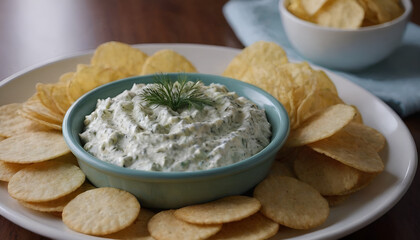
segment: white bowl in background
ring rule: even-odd
[[[279,6],[282,23],[286,34],[293,47],[304,57],[316,64],[334,69],[345,70],[357,70],[365,68],[378,62],[389,56],[400,44],[412,11],[412,5],[411,0],[400,0],[404,8],[404,13],[397,18],[389,22],[372,26],[364,27],[354,30],[350,30],[326,27],[322,26],[300,19],[288,11],[286,5],[290,0],[279,0]]]

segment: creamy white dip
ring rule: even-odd
[[[209,105],[205,105],[202,109],[188,108],[175,111],[166,106],[156,105],[149,106],[140,96],[144,88],[153,86],[153,84],[138,84],[133,86],[131,90],[127,90],[115,97],[102,100],[98,100],[96,110],[86,117],[84,122],[85,126],[84,132],[80,134],[85,150],[102,160],[126,168],[153,171],[193,171],[209,169],[229,165],[247,158],[257,153],[270,143],[271,128],[264,111],[247,99],[227,90],[225,86],[218,84],[213,84],[206,86],[200,82],[200,87],[203,93],[216,103]]]

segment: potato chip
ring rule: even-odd
[[[73,79],[74,73],[75,72],[69,72],[62,74],[59,78],[59,79],[58,83],[61,84],[59,83],[64,83],[64,84],[71,80],[72,77]]]
[[[327,200],[330,207],[335,207],[341,204],[346,200],[348,199],[350,195],[348,194],[346,195],[341,195],[329,196],[325,196],[323,197]]]
[[[404,11],[399,4],[398,1],[392,0],[364,0],[367,5],[367,6],[377,17],[379,23],[383,23],[388,22],[400,16]]]
[[[319,193],[319,192],[309,185],[294,178],[283,176],[278,176],[276,177],[268,177],[258,184],[254,190],[254,197],[260,201],[262,206],[261,211],[265,216],[278,223],[285,226],[296,229],[309,229],[320,225],[325,222],[329,214],[329,208],[328,203]]]
[[[30,209],[42,212],[52,212],[57,213],[62,212],[65,206],[73,199],[80,194],[88,190],[94,189],[96,187],[86,182],[85,183],[74,191],[60,198],[49,201],[43,202],[33,202],[19,201],[20,204]]]
[[[350,105],[355,109],[356,113],[355,117],[353,118],[353,122],[359,123],[363,123],[363,119],[361,114],[357,107],[353,105]]]
[[[102,85],[128,76],[124,73],[116,69],[105,67],[98,65],[94,65],[90,66],[86,66],[78,69],[71,80],[67,84],[67,93],[68,97],[71,101],[71,102],[76,100],[84,94],[93,89]]]
[[[244,74],[240,80],[253,84],[263,89],[275,97],[282,103],[289,115],[291,129],[295,129],[304,121],[317,112],[331,105],[342,102],[336,93],[335,86],[325,73],[312,69],[308,63],[286,63],[278,66],[269,63],[258,67],[250,67]]]
[[[42,202],[54,200],[64,196],[74,191],[82,185],[85,180],[85,174],[76,166],[68,163],[49,161],[48,162],[33,164],[17,172],[10,180],[8,186],[8,193],[14,198],[18,200],[30,202]]]
[[[78,166],[79,166],[78,163],[77,159],[71,152],[67,154],[66,154],[50,160],[51,161],[58,161],[72,164]]]
[[[39,119],[48,122],[61,125],[63,119],[63,115],[54,112],[44,106],[39,98],[40,97],[36,94],[31,97],[25,102],[23,103],[22,110]]]
[[[384,165],[382,160],[375,149],[371,145],[367,144],[365,140],[361,137],[350,134],[346,131],[339,131],[332,136],[322,140],[309,144],[311,148],[318,152],[326,155],[334,159],[339,161],[344,164],[362,171],[370,173],[376,173],[380,172],[384,170]]]
[[[7,162],[16,163],[33,163],[40,162],[48,160],[61,156],[70,152],[66,144],[62,135],[58,132],[54,132],[31,132],[18,135],[8,138],[0,142],[0,160]]]
[[[288,5],[286,7],[290,13],[291,12],[294,15],[301,19],[309,21],[311,17],[309,15],[305,10],[302,5],[302,4],[301,0],[290,0]]]
[[[354,117],[356,113],[355,109],[349,105],[341,104],[336,104],[322,111],[306,120],[300,127],[291,132],[286,144],[289,147],[301,146],[327,138],[331,136],[346,126]]]
[[[102,187],[86,191],[80,194],[69,202],[64,208],[62,214],[62,219],[66,226],[75,231],[87,234],[96,235],[105,235],[117,232],[131,225],[137,218],[140,212],[140,205],[136,198],[131,194],[125,191],[119,189],[107,187]]]
[[[180,54],[172,50],[168,49],[164,49],[159,51],[148,57],[145,62],[142,70],[141,75],[151,74],[158,73],[162,73],[185,72],[198,72],[194,66],[190,61]]]
[[[14,103],[0,106],[0,137],[9,137],[23,133],[36,131],[43,130],[47,130],[44,128],[40,125],[28,119],[21,116],[18,112],[22,108],[22,104],[18,103]]]
[[[357,0],[336,0],[334,1],[330,1],[326,4],[323,7],[314,17],[316,23],[322,26],[337,28],[346,29],[356,29],[362,26],[364,15],[364,9],[358,4]]]
[[[278,176],[283,176],[296,177],[294,173],[294,171],[292,167],[284,161],[274,161],[269,173],[269,175]]]
[[[214,201],[196,205],[187,206],[179,209],[174,212],[174,216],[184,221],[195,224],[216,224],[228,222],[237,221],[245,218],[255,213],[259,210],[261,206],[258,200],[254,198],[245,196],[239,196],[230,196],[219,199]]]
[[[34,112],[30,112],[23,110],[25,109],[20,109],[19,111],[18,109],[18,114],[22,117],[34,123],[39,126],[42,126],[43,129],[39,129],[36,131],[44,131],[53,129],[62,131],[62,128],[61,123],[53,122],[49,122],[46,120],[41,116]]]
[[[365,143],[366,144],[372,147],[375,151],[379,152],[385,145],[386,141],[385,137],[378,131],[375,129],[363,124],[356,122],[350,122],[349,124],[344,127],[344,131],[353,136],[362,138]]]
[[[158,213],[151,218],[148,224],[148,229],[153,238],[160,240],[170,240],[174,239],[193,240],[205,239],[217,233],[221,228],[223,224],[201,225],[188,223],[177,218],[174,215],[175,210],[166,210]]]
[[[150,234],[147,228],[147,225],[149,221],[155,214],[155,213],[147,209],[142,208],[138,217],[130,226],[118,232],[108,235],[107,235],[103,237],[109,238],[116,239],[149,240],[154,240],[154,239]]]
[[[62,82],[55,84],[52,89],[51,95],[52,99],[56,106],[59,111],[63,114],[65,114],[69,107],[71,106],[72,102],[73,101],[70,101],[67,95],[67,83],[60,83]]]
[[[298,179],[310,185],[320,192],[321,195],[339,195],[354,188],[357,184],[362,174],[361,172],[353,168],[343,164],[322,154],[318,153],[308,147],[304,147],[294,162],[294,169]]]
[[[16,173],[20,170],[28,166],[27,164],[9,163],[2,161],[0,161],[0,181],[3,181],[8,182],[13,176]]]
[[[256,68],[265,66],[266,64],[270,64],[276,66],[283,64],[288,62],[287,56],[285,51],[280,46],[273,42],[262,41],[258,41],[243,49],[238,55],[234,57],[225,70],[222,75],[224,76],[241,80],[246,72],[250,69],[251,66]]]
[[[318,12],[318,10],[328,1],[326,0],[300,0],[301,2],[301,4],[304,10],[311,16]]]
[[[239,221],[223,224],[221,231],[209,238],[210,240],[223,239],[239,239],[244,240],[267,239],[275,235],[279,229],[279,225],[275,222],[265,217],[259,212],[249,217]]]
[[[146,60],[148,56],[142,51],[127,44],[115,41],[111,41],[100,45],[96,50],[91,60],[91,65],[97,65],[106,67],[117,68],[129,76],[139,75]]]
[[[42,104],[43,105],[48,109],[55,114],[60,115],[63,117],[64,115],[57,107],[54,100],[52,96],[52,92],[55,85],[56,84],[49,84],[37,83],[36,85],[37,93],[38,97]]]
[[[363,172],[356,186],[349,190],[340,194],[341,195],[348,195],[356,192],[361,190],[370,184],[377,175],[377,173],[369,173]]]

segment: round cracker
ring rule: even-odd
[[[149,221],[155,214],[155,213],[147,209],[142,208],[138,217],[130,226],[118,232],[109,235],[103,236],[107,238],[117,239],[150,240],[154,240],[154,239],[150,234],[147,228],[147,225]]]
[[[260,209],[261,205],[257,199],[250,197],[238,195],[239,196],[230,196],[219,199],[214,201],[196,205],[188,206],[179,209],[174,212],[175,217],[187,222],[197,224],[216,224],[229,222],[236,221],[243,219],[255,213]]]
[[[307,183],[319,191],[321,195],[337,195],[350,190],[358,184],[359,179],[363,173],[359,171],[327,156],[314,151],[308,147],[304,147],[294,162],[294,170],[299,180]]]
[[[292,147],[301,146],[324,139],[329,137],[345,127],[354,117],[356,113],[355,109],[351,106],[344,104],[337,104],[332,106],[331,106],[307,119],[302,125],[293,131],[291,131],[290,135],[286,143],[287,146]]]
[[[71,229],[78,232],[94,235],[104,235],[117,232],[131,225],[139,215],[140,209],[140,205],[137,199],[131,193],[115,188],[105,187],[86,191],[73,199],[64,208],[62,214],[63,222]]]
[[[148,224],[148,229],[153,238],[160,240],[170,240],[174,239],[193,240],[205,239],[217,233],[221,228],[223,224],[204,225],[192,224],[181,220],[175,217],[174,214],[175,210],[166,210],[158,213],[151,218]]]
[[[28,163],[33,163],[45,161],[61,156],[70,152],[61,133],[52,131],[46,132],[33,132],[25,133],[8,138],[0,142],[0,160],[12,163],[19,163],[23,164]]]
[[[19,201],[20,204],[30,209],[42,212],[48,212],[61,213],[66,205],[73,199],[80,194],[88,190],[94,189],[96,187],[86,182],[84,184],[74,191],[64,196],[57,199],[45,202],[31,202]]]
[[[319,192],[309,185],[294,178],[283,176],[278,176],[276,177],[268,177],[260,183],[257,186],[254,190],[254,197],[260,201],[262,206],[261,211],[265,216],[282,225],[296,229],[309,229],[320,225],[325,222],[329,214],[329,208],[328,203],[319,193]]]
[[[269,219],[260,213],[259,212],[249,217],[239,221],[223,224],[221,231],[215,235],[209,238],[210,240],[223,239],[235,239],[248,240],[263,239],[267,239],[275,235],[279,228],[279,224]]]
[[[74,191],[82,185],[85,180],[85,176],[81,169],[73,164],[55,161],[49,161],[47,162],[33,164],[17,172],[10,180],[8,186],[8,193],[14,198],[18,200],[32,202],[42,202],[54,200],[66,195]]]

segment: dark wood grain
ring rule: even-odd
[[[120,41],[132,44],[145,43],[198,43],[227,46],[239,48],[243,47],[227,23],[222,13],[222,8],[226,0],[112,0],[5,0],[0,0],[0,80],[5,78],[32,65],[41,63],[49,59],[89,49],[94,49],[101,43],[112,40]],[[417,175],[408,191],[396,206],[376,221],[364,228],[343,239],[417,239],[420,235],[420,176]],[[0,239],[48,239],[19,227],[5,218],[0,216]],[[420,149],[420,112],[404,119],[414,138],[417,148]],[[420,25],[420,2],[415,0],[412,21]]]

